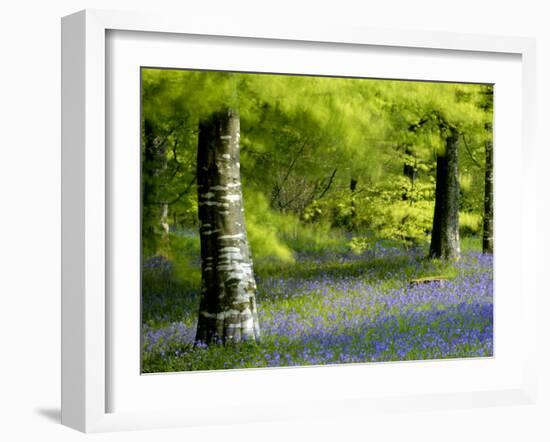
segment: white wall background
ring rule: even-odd
[[[0,379],[0,441],[38,440],[77,441],[90,437],[100,441],[199,440],[295,440],[361,440],[530,441],[550,441],[550,394],[549,321],[539,321],[540,367],[541,371],[539,405],[531,406],[367,416],[360,420],[349,419],[176,430],[166,430],[86,436],[59,425],[60,385],[60,17],[84,8],[104,8],[128,10],[164,10],[181,14],[214,14],[228,19],[269,21],[283,26],[289,22],[319,22],[361,25],[375,27],[532,36],[538,39],[538,125],[539,219],[540,240],[538,244],[539,276],[542,284],[549,241],[541,230],[549,221],[548,199],[543,193],[549,186],[545,179],[550,158],[545,133],[550,114],[546,101],[550,99],[550,29],[544,1],[530,0],[507,2],[492,0],[396,0],[372,1],[272,0],[268,2],[248,0],[204,0],[171,2],[166,0],[56,0],[52,1],[20,0],[3,3],[0,9]],[[544,313],[549,307],[548,298],[541,297],[539,310]]]

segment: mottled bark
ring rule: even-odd
[[[437,156],[436,179],[436,189],[434,215],[431,241],[430,248],[430,256],[445,259],[458,259],[460,255],[459,232],[459,191],[458,168],[458,145],[459,133],[454,129],[450,129],[450,133],[446,140],[446,145],[445,154]]]
[[[258,339],[260,334],[255,300],[256,288],[249,245],[246,234],[240,174],[240,155],[239,151],[240,121],[237,112],[231,109],[225,109],[200,122],[197,163],[197,175],[202,271],[201,297],[196,338],[197,342],[211,343],[215,342],[224,343]]]
[[[492,125],[488,124],[486,128],[488,134],[488,138],[485,145],[485,182],[484,205],[483,234],[482,249],[484,253],[493,253],[493,153],[492,130]]]

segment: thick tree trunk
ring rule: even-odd
[[[430,256],[433,257],[447,259],[458,259],[460,255],[459,232],[459,191],[458,168],[458,144],[459,134],[455,129],[451,129],[451,133],[446,140],[446,149],[444,155],[438,156],[437,160],[435,204],[432,233],[430,248]]]
[[[196,338],[196,342],[211,343],[223,343],[259,339],[259,328],[255,298],[256,288],[250,251],[245,226],[240,174],[240,155],[239,151],[240,121],[237,112],[230,108],[213,115],[200,123],[197,162],[197,176],[202,269],[201,299]]]
[[[485,146],[485,184],[484,205],[483,234],[482,249],[484,253],[493,253],[493,150],[492,133],[488,133],[488,139]],[[488,123],[487,128],[487,132],[492,132],[492,125]]]

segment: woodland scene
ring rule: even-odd
[[[142,323],[141,364],[143,373],[476,357],[493,355],[493,85],[478,84],[141,68],[141,175]]]

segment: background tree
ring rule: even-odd
[[[142,189],[143,197],[142,202],[143,212],[142,216],[143,222],[142,228],[143,236],[143,246],[146,251],[156,254],[161,253],[168,234],[168,228],[166,220],[167,214],[167,205],[162,199],[162,188],[164,181],[162,176],[166,170],[166,139],[159,135],[155,129],[152,121],[145,119],[143,126],[143,151],[142,162],[143,172]]]
[[[444,153],[437,156],[435,202],[433,223],[430,247],[430,256],[438,258],[451,259],[457,259],[460,255],[459,228],[459,206],[458,151],[459,133],[455,127],[442,129],[447,132],[446,137],[446,147]]]
[[[431,231],[429,254],[434,257],[455,258],[459,256],[459,230],[470,236],[480,231],[482,196],[473,177],[478,181],[480,164],[476,159],[479,146],[478,140],[483,132],[483,113],[477,105],[477,97],[481,86],[446,83],[431,83],[415,82],[406,85],[395,83],[388,87],[388,104],[392,123],[388,128],[390,139],[394,138],[399,151],[404,150],[405,176],[411,172],[411,163],[416,167],[415,181],[407,177],[409,182],[402,186],[402,199],[410,201],[410,208],[402,208],[402,221],[422,220],[422,230]],[[413,237],[417,243],[421,237],[420,224],[416,222],[417,228]],[[430,206],[432,215],[427,227],[425,213]],[[459,153],[468,149],[468,159],[465,152]]]
[[[484,86],[481,91],[482,95],[481,106],[486,113],[485,130],[486,137],[485,144],[485,172],[483,230],[483,235],[482,250],[486,253],[493,253],[493,219],[494,215],[493,204],[493,126],[492,122],[493,110],[493,86]]]

